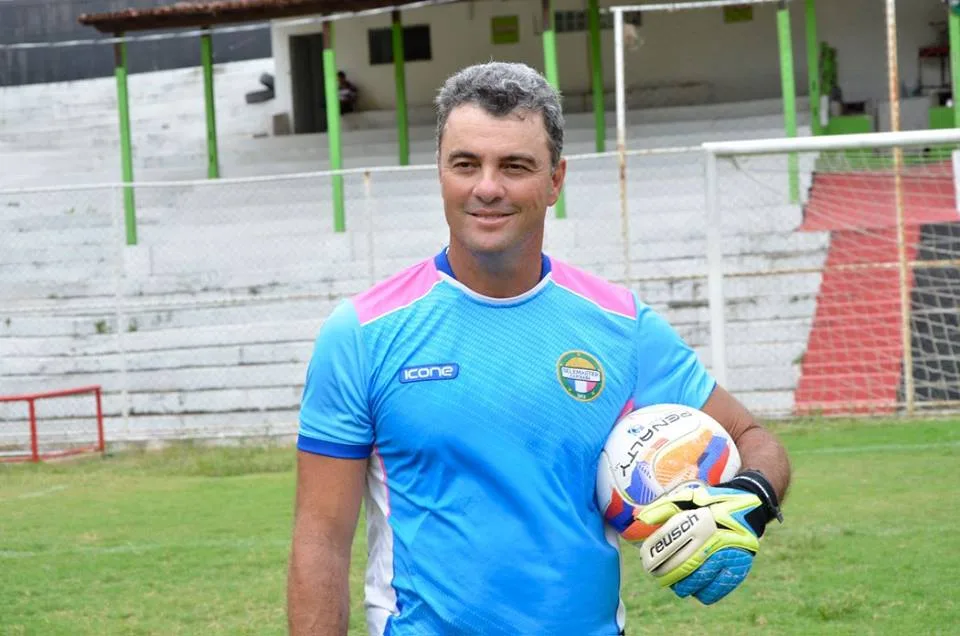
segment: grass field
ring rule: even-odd
[[[46,465],[0,466],[0,635],[184,634],[283,634],[285,629],[285,579],[292,510],[294,452],[288,448],[201,448],[185,445],[162,451]],[[792,454],[795,483],[784,508],[786,524],[772,528],[761,544],[761,553],[747,582],[729,598],[709,608],[654,587],[642,573],[637,552],[626,547],[624,595],[630,634],[956,634],[960,628],[960,552],[957,477],[960,455],[960,419],[931,421],[795,422],[774,426]],[[361,528],[353,555],[351,636],[365,633],[362,615],[362,572],[365,550]]]

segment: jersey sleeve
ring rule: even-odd
[[[343,458],[365,458],[371,453],[373,442],[373,426],[368,405],[368,388],[369,368],[358,317],[351,303],[345,301],[338,306],[323,324],[317,337],[308,367],[301,401],[297,449],[317,454]]]
[[[699,359],[696,353],[664,318],[644,303],[638,301],[638,321],[636,339],[638,358],[638,375],[633,397],[636,408],[657,404],[673,403],[701,409],[716,386],[716,382]]]

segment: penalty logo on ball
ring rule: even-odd
[[[579,350],[565,352],[557,361],[557,375],[561,385],[570,396],[580,401],[586,402],[594,400],[602,391],[604,386],[604,375],[602,367],[597,359],[590,354]]]

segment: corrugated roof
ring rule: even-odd
[[[170,5],[144,9],[130,9],[108,13],[80,15],[77,21],[105,33],[117,33],[133,31],[210,26],[217,24],[261,21],[307,15],[359,12],[374,9],[397,7],[413,4],[424,4],[423,0],[219,0],[209,1],[199,0],[195,2],[180,2]]]

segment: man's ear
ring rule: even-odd
[[[561,158],[551,176],[552,183],[549,205],[554,205],[559,198],[561,192],[564,184],[567,164],[565,159]]]

